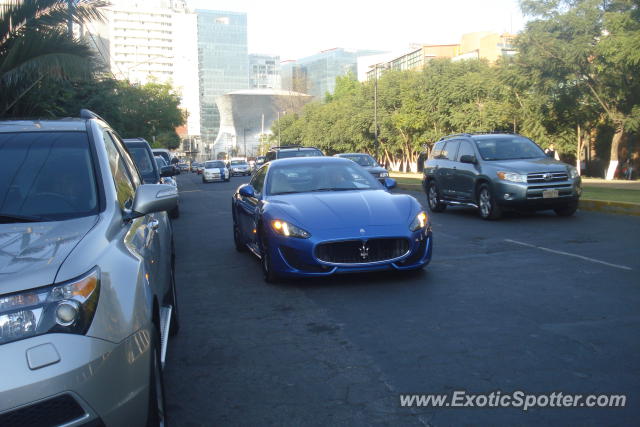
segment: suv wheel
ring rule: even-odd
[[[501,218],[502,212],[495,200],[488,185],[483,183],[479,188],[478,195],[478,206],[480,215],[483,219],[488,220],[493,220]]]
[[[558,216],[562,216],[566,217],[574,215],[578,207],[578,203],[576,201],[565,206],[553,209]]]
[[[443,212],[446,208],[446,204],[442,203],[439,198],[439,193],[436,182],[432,180],[430,180],[427,189],[427,195],[428,203],[429,207],[432,212]]]

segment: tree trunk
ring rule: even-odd
[[[581,166],[582,144],[582,139],[581,128],[580,124],[577,124],[577,141],[576,162],[576,167],[579,175],[582,175]]]
[[[612,139],[609,166],[607,170],[606,176],[606,180],[613,180],[615,176],[615,172],[617,168],[619,162],[618,153],[619,146],[621,141],[624,134],[624,127],[622,123],[615,123],[615,132]]]

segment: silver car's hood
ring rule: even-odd
[[[4,294],[51,284],[54,280],[59,267],[77,244],[96,223],[98,219],[98,215],[88,217],[43,223],[20,223],[0,224],[0,294]]]

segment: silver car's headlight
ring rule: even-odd
[[[62,284],[0,297],[0,345],[10,342],[51,332],[64,333],[85,334],[92,322],[98,303],[100,283],[100,271],[96,268],[79,278]]]
[[[420,211],[413,220],[409,227],[412,232],[422,229],[423,229],[427,226],[428,222],[428,216],[425,211]]]
[[[570,179],[576,179],[579,175],[577,168],[573,167],[574,166],[569,166],[568,169]]]
[[[526,183],[527,181],[527,175],[520,174],[512,172],[508,172],[500,171],[498,173],[497,171],[497,176],[502,180],[519,183]]]
[[[278,234],[288,237],[294,237],[301,238],[305,239],[311,236],[307,231],[300,228],[285,221],[279,220],[273,220],[271,223],[273,230]]]
[[[384,178],[389,177],[389,176],[388,172],[381,172],[379,175],[380,178]]]

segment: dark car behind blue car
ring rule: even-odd
[[[392,194],[366,170],[348,159],[319,157],[276,160],[265,164],[255,173],[250,182],[239,187],[232,198],[232,207],[235,245],[240,252],[248,249],[260,258],[265,280],[273,281],[280,277],[299,277],[322,276],[340,273],[391,270],[419,270],[429,263],[432,250],[432,234],[429,218],[416,198],[403,194]],[[396,182],[388,178],[386,186],[393,187]]]

